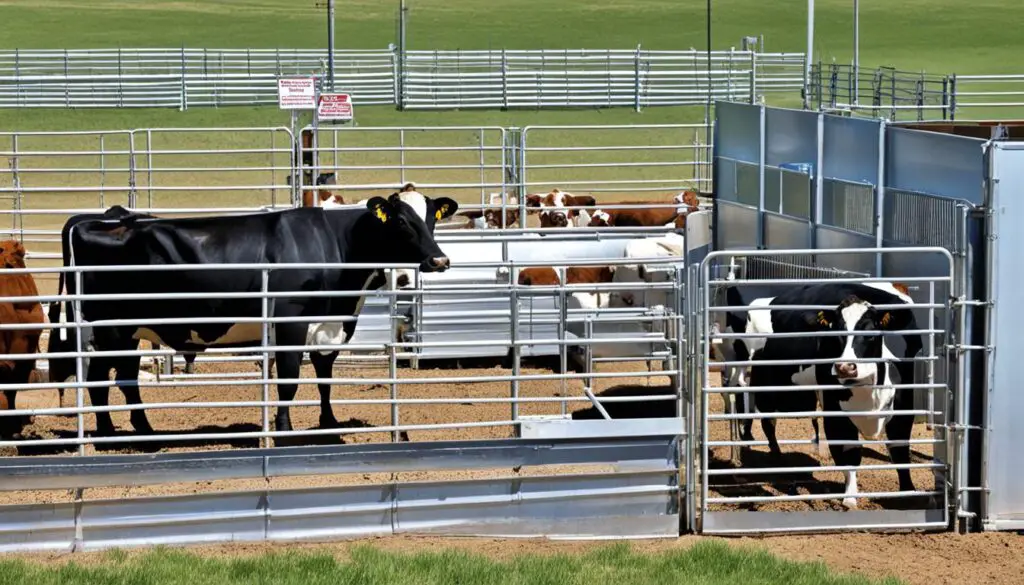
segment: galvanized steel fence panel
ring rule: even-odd
[[[804,55],[795,53],[759,53],[747,51],[714,51],[710,87],[704,51],[597,50],[557,50],[407,51],[403,54],[396,48],[379,50],[341,50],[335,52],[335,88],[351,93],[356,104],[389,104],[412,109],[621,106],[639,108],[651,106],[701,104],[711,97],[752,101],[765,93],[801,90]],[[326,50],[270,49],[180,49],[20,50],[0,52],[0,107],[191,107],[276,104],[278,76],[322,75],[328,58]]]
[[[699,393],[700,438],[701,530],[706,533],[723,534],[760,532],[769,533],[829,530],[915,528],[945,529],[948,525],[949,495],[946,485],[954,457],[945,427],[935,426],[933,437],[909,439],[915,450],[928,453],[923,462],[877,464],[869,460],[852,469],[817,462],[794,464],[790,458],[767,465],[752,464],[755,449],[768,443],[756,438],[753,442],[738,440],[736,431],[716,430],[720,424],[735,425],[744,420],[775,419],[780,425],[784,420],[831,416],[848,416],[844,413],[788,412],[784,406],[778,413],[736,413],[729,405],[729,397],[740,392],[786,392],[790,387],[720,386],[711,382],[707,345],[695,349],[702,365],[702,384]],[[731,251],[713,252],[701,265],[703,344],[720,337],[725,344],[738,337],[758,336],[767,339],[780,336],[811,335],[815,333],[722,333],[723,311],[747,312],[746,307],[728,307],[721,302],[720,289],[736,286],[747,290],[743,300],[747,303],[760,296],[771,296],[786,287],[824,282],[864,282],[864,276],[846,275],[839,272],[812,274],[792,272],[802,264],[834,264],[825,257],[850,254],[872,257],[877,254],[936,258],[946,269],[929,277],[898,277],[898,281],[925,288],[939,284],[950,286],[954,276],[953,256],[944,248],[879,249],[744,251],[747,263],[755,259],[767,269],[752,273],[741,268],[725,278],[722,263],[735,264]],[[911,498],[931,498],[929,505],[909,504],[883,510],[823,511],[816,503],[852,496],[835,490],[801,489],[800,479],[772,481],[773,477],[791,478],[821,473],[811,481],[820,483],[830,472],[855,470],[862,478],[874,473],[892,474],[895,469],[924,470],[935,476],[932,482],[916,477],[916,491],[897,491],[881,487],[877,480],[853,496],[861,503],[868,499],[883,501]],[[934,310],[949,306],[949,301],[937,296],[923,303],[915,296],[916,312],[925,311],[916,331],[927,336],[949,330],[948,322]],[[949,390],[936,371],[943,366],[937,365],[913,384],[903,380],[896,392],[919,388]],[[915,363],[942,363],[946,351],[941,345],[927,343]],[[812,445],[813,441],[793,438],[783,425],[779,443],[784,453]],[[863,441],[856,437],[849,444],[859,447],[894,444],[891,437]],[[938,406],[901,412],[931,417]],[[744,368],[749,364],[741,361],[722,361],[721,366]],[[780,512],[775,506],[805,506],[801,511]],[[823,256],[812,263],[802,259],[791,265],[788,258],[808,258]],[[713,399],[726,402],[721,412]],[[818,386],[823,392],[842,387]],[[834,449],[837,442],[835,437],[826,437]],[[735,454],[747,451],[737,464]],[[790,363],[809,366],[806,359]],[[902,356],[898,347],[892,353]]]

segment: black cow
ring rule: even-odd
[[[167,264],[335,263],[419,263],[423,272],[445,271],[450,263],[431,236],[433,223],[457,211],[457,203],[447,197],[433,200],[416,193],[395,193],[389,198],[375,197],[367,201],[366,208],[331,210],[304,208],[257,214],[205,218],[157,219],[128,214],[105,220],[80,220],[68,228],[71,255],[65,254],[65,263],[90,266]],[[82,320],[178,318],[249,318],[262,315],[261,299],[216,299],[218,292],[258,292],[261,288],[261,272],[253,270],[214,271],[181,269],[173,271],[87,272],[82,275],[83,294],[209,293],[211,298],[178,300],[81,301]],[[208,347],[237,347],[258,344],[262,333],[259,323],[198,323],[168,325],[93,327],[91,345],[96,350],[135,350],[142,338],[182,351],[202,351]],[[267,287],[274,292],[364,291],[383,280],[378,269],[323,269],[273,270]],[[273,317],[356,316],[363,303],[363,297],[298,297],[274,298],[271,311]],[[340,323],[276,323],[272,329],[275,345],[344,344],[354,332],[356,321]],[[116,382],[130,404],[141,404],[137,387],[139,358],[94,358],[89,361],[87,381],[107,380],[111,367],[117,371]],[[278,379],[297,379],[303,351],[283,351],[275,354]],[[143,410],[134,410],[130,418],[137,433],[152,431]],[[319,377],[328,377],[337,351],[315,360]],[[288,406],[281,406],[276,413],[275,428],[280,431],[291,430]],[[106,406],[109,387],[89,389],[94,406]],[[97,413],[97,433],[108,434],[114,430],[108,413]],[[295,382],[278,384],[280,400],[291,401],[297,389]],[[329,385],[321,385],[322,406],[321,421],[330,410]],[[68,278],[68,292],[74,294],[73,278]],[[322,363],[327,363],[326,375],[321,370]]]
[[[868,410],[853,405],[861,403],[860,388],[868,377],[890,387],[899,383],[914,383],[914,362],[901,361],[890,352],[880,336],[865,338],[861,336],[773,337],[768,335],[761,349],[754,354],[753,361],[794,360],[794,365],[756,364],[750,369],[749,386],[839,385],[841,377],[846,388],[840,390],[772,391],[751,392],[753,406],[762,413],[815,411],[820,391],[823,410],[829,412]],[[815,311],[771,309],[771,333],[826,331],[896,331],[918,329],[912,309],[875,310],[872,305],[897,305],[913,302],[900,288],[878,284],[829,283],[793,288],[775,297],[768,306],[791,305],[836,306],[835,310]],[[825,438],[838,441],[856,440],[861,433],[859,426],[863,419],[876,417],[824,417]],[[885,418],[885,435],[892,441],[905,441],[910,439],[914,415],[896,415]],[[829,444],[830,452],[837,465],[860,465],[861,448],[854,446]],[[891,406],[877,405],[872,410],[912,410],[913,392],[896,389]],[[775,434],[775,419],[762,418],[761,423],[772,453],[777,457],[781,455]],[[904,359],[913,359],[923,347],[921,334],[905,335]],[[910,462],[910,445],[889,445],[891,461],[902,464]],[[883,362],[872,368],[872,364],[858,364],[849,376],[851,365],[842,358],[880,358],[884,356],[896,364],[892,367]],[[900,490],[914,490],[909,470],[901,468],[898,472]],[[856,474],[848,473],[847,493],[856,493]],[[813,359],[837,360],[829,363],[804,366],[798,362]],[[752,440],[751,421],[746,421],[742,435],[743,440]],[[849,498],[843,504],[855,506],[855,501]]]

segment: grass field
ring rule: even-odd
[[[179,551],[160,550],[132,556],[116,550],[86,564],[72,562],[54,567],[17,561],[0,561],[0,585],[36,585],[66,583],[93,585],[129,583],[140,585],[216,585],[245,584],[305,585],[357,583],[361,585],[524,584],[665,585],[717,585],[781,583],[788,585],[858,585],[902,583],[895,579],[876,580],[852,574],[841,574],[831,571],[822,563],[801,563],[782,560],[763,551],[738,549],[708,541],[684,550],[647,554],[635,552],[625,545],[606,547],[581,555],[523,555],[511,560],[498,560],[479,555],[450,550],[403,554],[362,546],[353,549],[348,559],[340,560],[324,553],[278,553],[230,558],[212,558]]]

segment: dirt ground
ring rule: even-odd
[[[893,535],[845,534],[724,539],[731,544],[761,546],[790,559],[824,561],[838,570],[852,570],[878,576],[896,575],[913,583],[1019,583],[1024,565],[1024,539],[1014,534],[953,535],[949,534],[915,534]],[[459,398],[467,401],[441,405],[402,405],[399,414],[401,424],[450,424],[451,428],[408,431],[409,441],[500,438],[512,436],[509,404],[471,403],[473,399],[509,397],[509,382],[399,385],[399,397]],[[120,498],[238,490],[291,488],[360,483],[453,480],[509,476],[513,470],[493,470],[435,473],[363,474],[114,487],[85,490],[84,499]],[[590,549],[603,543],[527,539],[507,540],[400,536],[321,544],[263,544],[198,547],[204,554],[239,555],[284,547],[325,550],[344,557],[356,541],[392,549],[415,551],[445,545],[502,557],[525,552],[572,552]],[[263,416],[259,408],[213,409],[153,409],[146,412],[159,435],[259,431]],[[838,472],[765,476],[741,474],[712,477],[711,496],[737,496],[842,492],[843,478]],[[390,442],[390,433],[370,432],[365,428],[391,424],[388,405],[335,405],[334,411],[346,434],[331,434],[305,443]],[[195,405],[216,401],[260,400],[262,386],[159,387],[142,391],[145,402],[183,402]],[[598,396],[631,394],[660,395],[672,393],[665,375],[644,379],[645,364],[600,365],[597,371],[633,374],[617,380],[595,380]],[[255,438],[177,442],[161,439],[155,443],[89,448],[87,452],[112,453],[250,448],[259,446]],[[465,363],[427,366],[419,371],[400,368],[401,378],[428,378],[507,374],[511,371],[494,364]],[[24,438],[75,437],[76,418],[39,416],[21,432]],[[807,502],[774,502],[740,505],[714,505],[713,509],[793,511],[842,510],[838,499]],[[673,401],[607,404],[612,418],[672,416]],[[0,504],[53,503],[71,500],[68,491],[0,492]],[[391,393],[387,386],[368,384],[334,385],[334,399],[384,399]],[[815,466],[832,462],[810,445],[783,446],[786,466]],[[891,470],[859,473],[861,492],[897,491],[896,472]],[[386,366],[348,363],[342,357],[336,365],[335,375],[353,378],[386,377]],[[808,440],[813,435],[809,420],[783,420],[778,425],[778,438]],[[253,360],[229,364],[198,363],[197,374],[258,372]],[[520,382],[521,397],[558,396],[561,384],[549,381]],[[633,541],[637,549],[656,551],[691,545],[702,537],[688,536],[678,539]],[[292,423],[297,430],[318,427],[319,406],[292,408]],[[19,407],[57,406],[55,389],[20,394]],[[767,446],[744,451],[743,461],[750,467],[779,466],[767,456]],[[926,505],[904,499],[861,500],[861,509]],[[712,449],[709,466],[714,470],[734,466],[727,448]],[[556,404],[521,405],[521,414],[556,414],[560,407]],[[596,415],[587,402],[568,402],[567,411],[580,418]],[[865,448],[864,464],[889,462],[883,448]],[[917,489],[932,489],[932,473],[917,469],[912,473]],[[8,449],[5,455],[68,452],[72,449],[26,448]],[[94,555],[34,554],[25,557],[39,560],[99,558]],[[594,468],[522,469],[521,474],[598,471]],[[711,440],[728,439],[728,430],[724,422],[710,423]],[[127,413],[114,413],[114,422],[124,437],[131,434]],[[914,447],[914,462],[929,461],[931,445]],[[317,400],[316,387],[302,384],[297,399]],[[583,397],[581,380],[566,382],[567,396]],[[722,397],[713,394],[710,401],[712,413],[722,412]],[[915,426],[914,436],[921,439],[932,435],[923,423]],[[547,367],[523,367],[522,374],[551,373]],[[458,425],[496,420],[496,426],[476,427]],[[111,403],[124,403],[119,391],[111,391]],[[68,392],[62,404],[74,404],[74,392]],[[85,416],[87,430],[94,429],[94,418]],[[759,424],[754,425],[755,438],[764,439]],[[312,367],[305,366],[302,377],[313,377]]]

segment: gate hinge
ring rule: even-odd
[[[994,351],[994,345],[975,345],[953,344],[947,344],[945,347],[946,352],[952,352],[959,355],[971,351],[979,351],[990,352]]]

